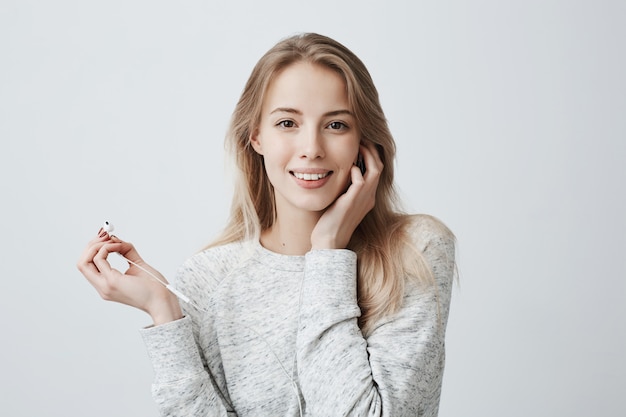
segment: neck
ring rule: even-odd
[[[300,256],[305,254],[311,250],[311,234],[323,212],[297,212],[287,216],[278,214],[276,219],[272,227],[262,232],[261,237],[261,243],[265,248],[277,253],[288,255],[295,255]]]

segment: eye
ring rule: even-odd
[[[295,126],[295,123],[291,120],[281,120],[275,125],[282,128],[291,128]]]
[[[328,127],[333,130],[344,130],[348,128],[348,127],[345,123],[337,121],[336,121],[329,123]]]

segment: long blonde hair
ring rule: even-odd
[[[234,111],[225,142],[227,150],[235,159],[235,186],[229,221],[220,237],[209,246],[214,246],[249,239],[258,239],[262,231],[271,227],[275,219],[274,190],[265,172],[262,157],[253,150],[250,139],[252,133],[260,123],[262,103],[269,84],[280,71],[294,63],[303,61],[327,67],[341,75],[346,84],[349,105],[355,117],[362,140],[376,144],[384,166],[377,190],[375,207],[368,213],[354,232],[347,248],[357,253],[358,265],[357,277],[358,302],[362,312],[359,323],[363,332],[367,334],[379,319],[398,310],[401,304],[406,278],[411,277],[424,284],[434,285],[434,278],[420,251],[416,250],[409,235],[412,218],[401,211],[397,194],[394,188],[394,162],[396,147],[378,98],[378,94],[370,75],[362,61],[343,45],[327,37],[311,32],[284,39],[267,52],[254,67]]]

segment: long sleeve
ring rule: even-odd
[[[454,240],[426,227],[416,227],[416,246],[430,266],[438,286],[422,287],[407,280],[402,307],[396,313],[377,322],[365,338],[357,323],[360,313],[356,289],[356,254],[348,250],[320,250],[296,257],[274,253],[262,247],[258,241],[242,242],[211,248],[195,255],[181,267],[174,285],[193,301],[184,308],[185,318],[141,331],[155,371],[153,394],[162,416],[228,417],[299,417],[301,406],[308,417],[342,416],[435,416],[437,412],[444,359],[444,334],[450,298],[451,279],[454,268]]]
[[[237,253],[238,244],[225,248],[217,248],[213,251],[199,254],[187,260],[179,269],[175,281],[175,286],[191,299],[191,305],[183,304],[184,318],[167,324],[142,329],[141,333],[155,372],[155,377],[152,388],[152,395],[162,416],[175,417],[232,417],[236,416],[227,396],[226,383],[220,366],[219,353],[213,322],[214,316],[210,310],[202,307],[214,304],[213,297],[220,279],[228,274],[228,270],[236,259],[229,251],[233,250]]]
[[[314,251],[307,253],[297,348],[298,376],[309,416],[326,416],[331,409],[334,416],[437,416],[444,362],[444,336],[450,298],[450,291],[454,269],[454,239],[427,233],[421,240],[420,248],[432,269],[437,285],[428,289],[408,282],[401,311],[377,325],[365,339],[356,321],[361,313],[357,303],[356,280],[356,254],[346,250],[326,250]]]
[[[223,417],[228,415],[222,401],[217,394],[206,370],[203,365],[198,347],[193,335],[191,321],[188,317],[167,324],[140,330],[155,370],[155,380],[151,389],[161,415],[174,417],[179,416]]]

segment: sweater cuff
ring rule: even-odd
[[[357,257],[353,251],[343,250],[315,250],[306,254],[305,276],[302,293],[306,295],[303,299],[301,307],[302,327],[307,329],[306,333],[312,332],[309,336],[316,336],[316,332],[321,331],[340,321],[359,316],[360,312],[357,302],[357,294],[356,271]]]
[[[155,383],[169,383],[197,376],[204,371],[198,348],[193,335],[191,318],[187,317],[157,326],[141,329],[140,333],[146,346],[156,375]]]
[[[304,292],[305,294],[312,295],[316,298],[326,299],[329,295],[332,299],[336,298],[346,301],[350,304],[356,302],[356,275],[357,257],[354,252],[346,249],[324,249],[311,251],[306,254],[306,267],[305,271],[306,275],[305,284],[314,293]]]

